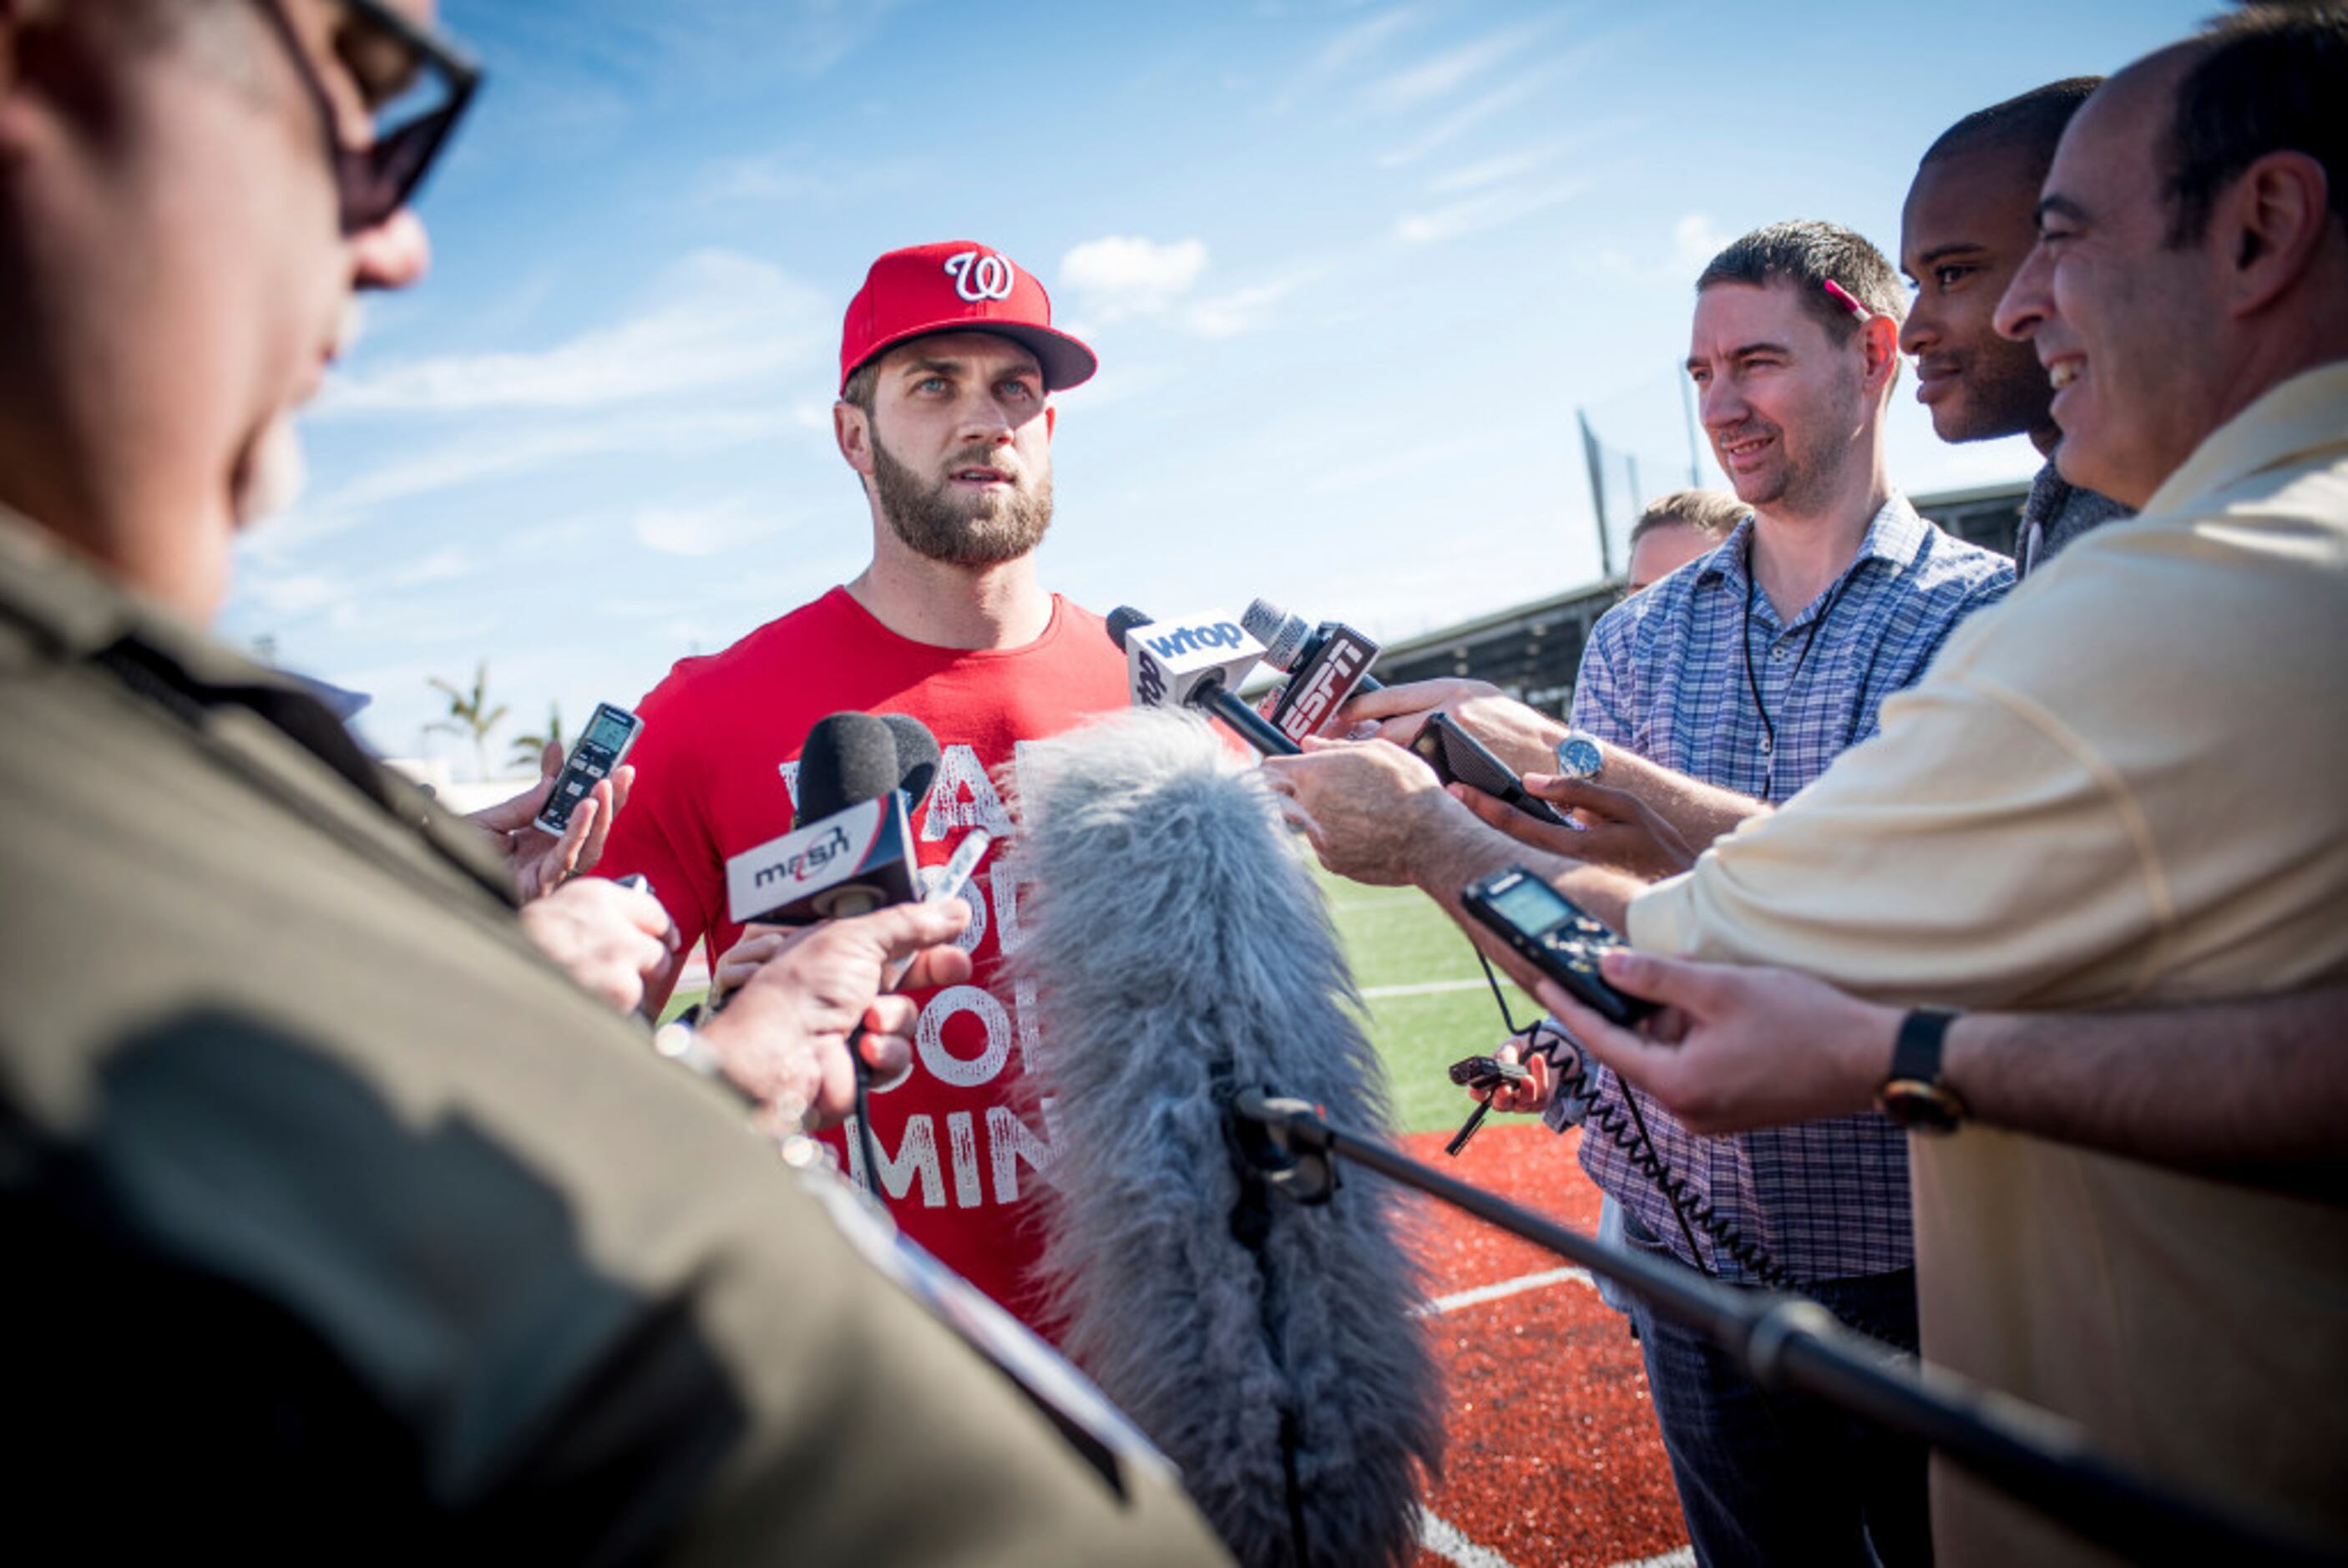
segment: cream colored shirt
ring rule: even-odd
[[[2205,441],[2134,520],[2101,528],[1956,633],[1920,684],[1884,703],[1880,730],[1773,816],[1756,820],[1632,904],[1628,930],[1637,946],[1701,958],[1796,966],[1884,1001],[2026,1008],[2133,1005],[2288,990],[2348,976],[2348,363],[2336,363],[2280,385]],[[2108,1451],[2146,1470],[2300,1516],[2348,1539],[2348,1212],[1978,1127],[1911,1144],[1922,1334],[1926,1357],[2085,1423]],[[1934,1533],[1943,1568],[2104,1559],[1944,1466],[1934,1470]],[[2226,1071],[2226,1041],[2210,1041],[2209,1072]]]

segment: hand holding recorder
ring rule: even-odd
[[[642,727],[641,720],[610,705],[598,705],[597,717],[569,758],[551,741],[543,751],[541,782],[511,799],[471,814],[469,818],[488,835],[510,871],[517,894],[525,903],[548,895],[571,878],[590,873],[600,861],[614,819],[626,803],[635,771],[619,760]],[[609,713],[627,721],[628,729],[617,750],[590,749],[590,739]]]

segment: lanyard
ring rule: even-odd
[[[1764,749],[1769,759],[1761,799],[1767,803],[1773,795],[1776,751],[1774,722],[1763,698],[1755,668],[1751,646],[1753,598],[1760,592],[1748,542],[1746,556],[1748,584],[1743,605],[1741,645],[1746,688],[1765,731]],[[1794,691],[1820,632],[1864,562],[1855,562],[1836,583],[1816,616],[1808,624],[1803,644],[1787,684],[1788,696]]]

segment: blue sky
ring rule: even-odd
[[[312,484],[294,511],[248,536],[222,630],[239,642],[268,637],[285,665],[374,695],[360,728],[386,753],[469,759],[470,747],[418,732],[446,707],[426,677],[468,680],[480,658],[512,713],[494,752],[557,703],[574,727],[600,698],[632,704],[684,654],[714,649],[855,573],[870,550],[866,509],[829,435],[840,314],[873,255],[900,244],[966,237],[999,249],[1045,280],[1061,320],[1101,353],[1101,376],[1062,397],[1046,583],[1102,612],[1128,601],[1160,615],[1241,605],[1257,594],[1393,639],[1594,579],[1599,562],[1574,415],[1585,407],[1608,440],[1654,455],[1655,490],[1687,479],[1679,378],[1694,273],[1718,243],[1779,218],[1831,218],[1896,248],[1899,207],[1921,150],[1956,117],[2048,79],[2112,68],[2193,26],[2212,0],[1931,6],[1504,5],[1438,0],[1097,5],[826,0],[445,0],[445,21],[485,58],[491,82],[422,202],[438,261],[422,289],[374,304],[366,336],[304,422]],[[2021,440],[1944,448],[1902,387],[1891,443],[1893,480],[1916,493],[2026,476],[2036,459]]]

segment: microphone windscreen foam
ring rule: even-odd
[[[1062,1346],[1179,1465],[1189,1492],[1242,1564],[1409,1563],[1416,1552],[1419,1498],[1442,1453],[1440,1385],[1421,1307],[1420,1273],[1398,1239],[1399,1190],[1374,1177],[1349,1179],[1325,1206],[1300,1207],[1260,1183],[1226,1131],[1232,1092],[1253,1086],[1321,1105],[1333,1120],[1379,1132],[1391,1122],[1382,1069],[1356,1020],[1359,1004],[1320,896],[1268,789],[1193,714],[1143,709],[1021,748],[1020,941],[1007,962],[1038,1003],[1030,1078],[1049,1093],[1055,1150],[1042,1275],[1065,1326]]]
[[[843,810],[887,795],[898,788],[900,773],[899,747],[894,732],[880,717],[851,711],[829,715],[811,727],[800,754],[794,827],[804,827]]]
[[[934,785],[942,750],[933,733],[922,722],[906,714],[883,714],[877,717],[891,731],[896,748],[899,788],[908,796],[908,810],[918,810],[925,801]]]
[[[1126,649],[1128,634],[1136,627],[1151,624],[1151,617],[1129,606],[1120,606],[1110,613],[1107,619],[1107,634],[1114,645],[1121,651]]]

